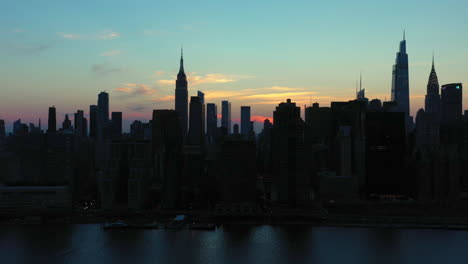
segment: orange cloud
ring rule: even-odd
[[[160,102],[171,101],[175,100],[175,96],[173,95],[167,95],[159,98],[155,98],[151,100],[153,101],[156,101]]]
[[[127,93],[135,95],[144,95],[153,94],[157,92],[151,88],[147,85],[143,84],[127,83],[125,83],[124,85],[126,86],[113,89],[113,91],[115,91]]]
[[[253,76],[237,75],[230,75],[213,73],[202,75],[197,75],[194,73],[188,73],[188,75],[187,79],[189,83],[189,85],[194,86],[202,84],[229,83],[238,81],[242,79],[251,78],[255,77]],[[176,77],[174,75],[174,79],[170,80],[164,79],[156,81],[161,85],[174,85]]]

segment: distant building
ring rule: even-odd
[[[122,134],[122,112],[112,112],[111,117],[112,115],[112,134],[113,138],[120,138],[120,137]]]
[[[200,97],[196,96],[192,96],[190,100],[190,109],[189,124],[188,145],[194,145],[201,146],[203,141],[204,135],[202,127],[203,117],[202,119],[203,112],[202,114],[203,109]]]
[[[405,128],[405,115],[401,112],[368,112],[366,118],[366,179],[366,190],[368,194],[408,194],[411,188],[412,181],[407,170],[405,171],[406,137]]]
[[[256,151],[255,144],[249,141],[225,141],[221,147],[219,170],[219,179],[220,201],[227,204],[238,203],[256,203]]]
[[[433,58],[432,64],[432,68],[430,73],[428,82],[427,86],[427,90],[425,98],[425,113],[431,114],[435,114],[436,118],[440,118],[440,100],[439,87],[438,78],[435,69],[434,63],[434,59]]]
[[[181,50],[180,68],[177,76],[175,94],[175,110],[179,113],[179,117],[180,127],[182,130],[182,134],[184,138],[187,135],[188,129],[188,84],[186,75],[184,71],[183,58],[183,54]]]
[[[56,132],[56,108],[54,107],[49,107],[48,120],[48,128],[47,132],[51,133],[52,132]]]
[[[231,134],[231,103],[228,101],[222,101],[222,112],[221,127],[225,128],[227,132],[228,135]]]
[[[181,165],[183,161],[182,153],[183,141],[178,112],[174,110],[154,110],[153,113],[152,123],[153,127],[152,139],[153,147],[153,154],[155,162],[155,179],[161,183],[161,206],[164,208],[176,208],[180,206],[182,167]]]
[[[90,138],[96,139],[97,138],[98,120],[98,106],[96,105],[90,105],[89,114],[89,134]]]
[[[234,124],[233,127],[233,135],[239,135],[239,125],[238,124]]]
[[[204,99],[205,94],[203,92],[199,91],[198,90],[197,95],[199,98],[200,96],[200,100],[202,107],[202,134],[205,135],[206,127],[206,114],[205,101],[205,97]]]
[[[409,82],[408,59],[408,55],[406,51],[406,43],[405,36],[403,36],[403,40],[400,42],[400,46],[399,51],[396,56],[395,64],[393,67],[392,77],[392,81],[391,100],[396,102],[397,104],[398,111],[405,113],[409,120],[410,109],[409,92]]]
[[[64,121],[62,123],[62,130],[67,130],[71,129],[71,120],[69,118],[68,114],[66,114],[65,117]]]
[[[99,141],[108,140],[110,139],[111,135],[111,128],[109,120],[109,97],[108,93],[104,92],[101,92],[98,96],[98,102],[97,106],[98,110],[97,115],[97,137]]]
[[[27,134],[29,131],[29,127],[25,124],[21,122],[21,119],[17,119],[13,124],[13,134],[19,135],[22,134]]]
[[[377,99],[373,99],[369,102],[368,107],[368,111],[377,112],[381,111],[382,109],[382,104],[381,100]]]
[[[441,93],[441,99],[442,121],[444,123],[452,123],[460,119],[462,115],[462,89],[463,91],[462,83],[453,83],[451,84],[446,84],[442,86]]]
[[[63,212],[63,210],[72,210],[72,201],[70,192],[67,186],[15,186],[13,187],[0,187],[0,209],[6,209],[24,212],[34,210],[43,212],[47,211],[52,212],[54,211],[59,212]]]
[[[82,110],[77,110],[77,111],[74,115],[74,124],[75,134],[79,137],[86,137],[87,131],[86,132],[86,127],[87,127],[85,122],[84,111]]]
[[[208,103],[207,106],[207,114],[206,118],[207,124],[207,139],[209,143],[213,143],[214,141],[217,125],[217,108],[216,104],[212,103]]]
[[[288,98],[287,101],[279,104],[274,112],[272,151],[273,159],[273,177],[272,196],[273,200],[280,204],[286,205],[289,207],[294,207],[308,204],[311,200],[310,189],[310,181],[307,164],[305,157],[303,135],[304,124],[300,116],[300,108]]]
[[[251,110],[250,106],[241,106],[241,134],[246,137],[249,136],[251,128],[250,122],[251,114]]]
[[[5,125],[5,121],[0,119],[0,137],[5,137],[6,135]]]
[[[104,177],[100,178],[101,200],[103,209],[111,209],[117,205],[126,205],[131,209],[143,209],[148,202],[148,198],[150,182],[153,178],[153,161],[151,153],[151,143],[147,140],[120,139],[110,141],[109,146],[111,150]]]

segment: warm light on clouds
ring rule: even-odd
[[[99,39],[112,39],[120,37],[120,33],[111,31],[105,31],[107,32],[103,32],[99,37]]]
[[[243,79],[254,78],[254,76],[236,75],[230,75],[215,73],[211,73],[202,75],[198,75],[195,73],[188,73],[187,76],[188,81],[191,86],[196,86],[202,84],[212,84],[229,83],[238,81]],[[168,79],[158,80],[157,82],[161,85],[174,85],[175,83],[176,76],[173,76],[173,79],[169,80]],[[163,71],[161,75],[165,73]]]
[[[119,87],[112,90],[114,91],[121,92],[130,94],[135,95],[147,95],[156,93],[156,90],[153,89],[147,85],[143,84],[127,83],[126,83],[124,87]]]
[[[175,100],[175,96],[173,95],[167,95],[165,96],[152,99],[152,101],[163,102],[173,101]]]

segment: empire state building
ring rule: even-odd
[[[183,51],[181,50],[180,68],[177,76],[175,92],[175,109],[179,114],[180,125],[184,138],[187,134],[188,128],[188,86],[187,79],[186,75],[184,71],[183,60]]]

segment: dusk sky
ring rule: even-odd
[[[468,89],[468,1],[453,0],[439,1],[163,1],[33,1],[2,1],[0,15],[0,119],[5,119],[9,131],[14,120],[21,118],[24,123],[35,122],[41,117],[43,129],[47,123],[48,107],[55,105],[57,109],[57,123],[59,128],[66,112],[71,114],[82,108],[88,114],[90,104],[96,104],[98,93],[105,90],[110,93],[110,111],[123,111],[124,131],[128,131],[128,123],[136,119],[149,120],[153,109],[174,108],[175,76],[179,68],[180,48],[183,44],[185,67],[189,80],[189,96],[196,95],[197,90],[204,91],[206,103],[216,103],[220,114],[222,100],[232,100],[233,123],[238,122],[241,105],[251,105],[255,121],[271,117],[275,106],[289,97],[301,106],[315,102],[327,107],[331,101],[354,100],[356,81],[361,71],[367,98],[390,99],[392,67],[405,28],[409,58],[411,109],[412,115],[423,106],[433,50],[440,84],[462,82]],[[468,109],[468,96],[464,92],[464,109]]]

